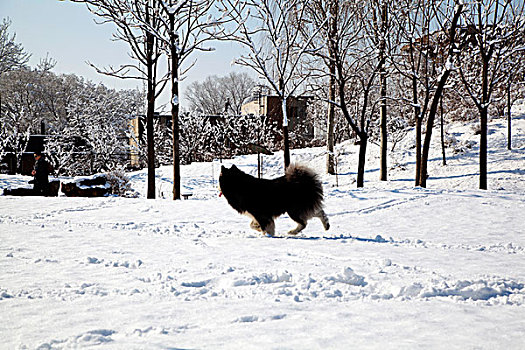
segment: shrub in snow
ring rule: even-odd
[[[475,136],[476,135],[480,135],[481,133],[481,128],[480,124],[475,124],[473,125],[472,125],[471,129]]]
[[[181,113],[180,118],[180,128],[181,132],[180,143],[180,158],[182,164],[189,164],[193,162],[208,161],[219,158],[230,158],[237,155],[250,153],[248,145],[255,142],[271,150],[280,149],[279,129],[276,122],[270,119],[252,115],[232,116],[211,116],[193,115],[189,113]]]
[[[468,152],[472,148],[475,143],[475,142],[468,140],[461,141],[457,139],[454,135],[446,133],[445,136],[445,143],[446,147],[451,148],[453,153],[456,154],[464,154]]]
[[[131,186],[130,179],[127,175],[123,167],[119,167],[105,174],[105,175],[110,188],[110,193],[117,196],[126,197],[138,197],[137,193],[133,190]]]

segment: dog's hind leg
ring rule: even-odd
[[[322,209],[315,215],[321,220],[321,221],[325,230],[327,230],[331,227],[330,226],[328,218]]]
[[[306,226],[306,222],[308,221],[298,216],[293,213],[288,213],[291,219],[298,223],[298,226],[294,229],[288,232],[288,234],[292,235],[296,235],[303,230]]]
[[[288,232],[288,234],[293,235],[295,235],[302,231],[306,226],[306,225],[302,223],[298,223],[298,225],[295,229]]]

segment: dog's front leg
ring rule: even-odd
[[[250,224],[250,228],[251,228],[257,231],[261,232],[262,230],[260,224],[254,219],[253,219]]]
[[[264,232],[268,234],[273,237],[275,233],[275,224],[272,218],[262,229],[263,231]]]

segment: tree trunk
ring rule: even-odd
[[[283,130],[283,138],[284,158],[284,162],[285,170],[290,164],[290,159],[289,140],[288,125],[287,104],[287,100],[284,93],[284,83],[282,78],[280,78],[279,83],[279,87],[282,94],[282,99],[281,103],[282,107],[283,123],[282,122]]]
[[[366,155],[368,136],[366,132],[363,132],[359,134],[360,143],[359,152],[358,168],[357,181],[357,187],[359,188],[364,187],[364,175],[365,171]]]
[[[380,59],[382,62],[380,70],[380,87],[381,101],[380,118],[381,122],[380,129],[381,138],[380,145],[381,150],[380,159],[380,181],[387,181],[387,149],[388,145],[387,136],[387,106],[386,102],[387,88],[387,75],[385,67],[386,55],[386,43],[385,41],[387,21],[387,2],[383,0],[381,23],[381,34],[382,36],[379,49]]]
[[[328,107],[327,130],[327,173],[332,175],[335,173],[334,166],[334,156],[335,158],[334,149],[334,127],[335,107],[332,102],[335,101],[335,65],[330,64],[330,75],[329,98]]]
[[[329,43],[328,48],[330,62],[329,63],[329,95],[327,123],[327,174],[335,174],[334,134],[335,108],[334,104],[336,96],[336,73],[334,41],[337,34],[337,16],[339,9],[339,1],[332,1],[330,4],[329,35],[327,39]]]
[[[180,166],[179,143],[179,119],[178,121],[179,108],[178,73],[179,59],[177,51],[177,36],[174,30],[174,19],[175,15],[173,12],[169,17],[170,23],[171,69],[172,99],[171,109],[172,121],[172,131],[173,163],[173,200],[178,200],[181,198],[180,187]]]
[[[479,188],[487,190],[487,127],[488,107],[484,106],[480,111],[480,125],[481,129],[480,140],[480,165],[479,163],[480,169],[480,173]]]
[[[433,127],[439,101],[441,98],[445,84],[451,72],[452,65],[447,62],[441,75],[435,92],[433,98],[429,112],[427,123],[426,133],[423,148],[420,171],[419,175],[420,179],[420,187],[426,187],[427,169],[428,158]],[[463,9],[463,4],[459,3],[456,7],[454,16],[452,20],[449,35],[448,60],[451,60],[456,50],[455,40],[456,26]]]
[[[508,137],[507,146],[508,150],[512,150],[512,144],[511,119],[511,86],[510,81],[507,86],[507,113],[508,133]]]
[[[381,103],[380,116],[381,122],[380,129],[381,137],[380,146],[381,150],[380,159],[380,181],[387,181],[387,151],[388,143],[387,120],[387,116],[386,93],[386,72],[383,72],[385,68],[382,68],[381,76]]]
[[[480,107],[479,105],[480,119],[480,153],[479,158],[480,163],[479,166],[480,171],[479,188],[487,190],[487,139],[488,105],[490,98],[488,88],[488,81],[489,67],[490,55],[482,55],[483,62],[482,65],[482,99]]]
[[[285,170],[290,164],[290,156],[289,143],[289,139],[288,126],[286,125],[287,126],[283,126],[283,133],[284,153],[284,160]]]
[[[441,98],[440,101],[440,136],[441,140],[442,156],[442,165],[446,167],[446,156],[445,147],[444,132],[444,128],[443,109],[443,98]]]
[[[420,186],[421,163],[422,155],[421,151],[422,147],[422,118],[420,115],[421,111],[421,107],[415,107],[416,120],[416,167],[415,186]]]
[[[427,123],[426,131],[422,154],[420,172],[420,186],[426,188],[427,170],[427,166],[430,146],[431,140],[435,117],[436,116],[438,103],[441,98],[444,86],[451,72],[450,70],[445,70],[442,75],[435,92],[429,112]]]
[[[360,146],[358,166],[357,183],[357,187],[364,187],[364,178],[366,155],[366,150],[367,146],[368,136],[367,130],[368,128],[365,124],[365,116],[366,108],[368,100],[368,96],[369,90],[365,90],[364,103],[361,115],[361,128],[359,128],[357,124],[353,122],[352,118],[350,116],[345,99],[345,84],[340,82],[339,81],[338,88],[338,93],[339,95],[341,112],[353,130],[359,138]],[[342,75],[342,67],[340,64],[337,68],[339,77],[343,76]],[[371,80],[369,85],[371,85]]]
[[[147,198],[151,199],[155,199],[155,162],[154,139],[154,119],[155,97],[155,90],[153,80],[153,62],[152,58],[154,39],[153,35],[149,34],[146,37],[148,49],[147,68],[147,114],[146,118],[147,144],[147,161],[148,165]]]
[[[154,120],[155,98],[154,66],[154,62],[153,58],[155,39],[154,35],[148,32],[146,36],[147,85],[147,113],[146,117],[147,145],[147,162],[148,164],[147,199],[154,199],[156,195],[155,192],[155,162],[154,139]],[[147,16],[145,20],[150,20]]]
[[[418,102],[418,97],[417,78],[414,76],[412,76],[412,83],[413,103],[415,118],[416,143],[416,167],[415,182],[415,186],[420,186],[420,178],[421,156],[421,149],[422,121],[423,119],[421,115],[421,107]]]

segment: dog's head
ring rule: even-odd
[[[226,189],[227,192],[229,187],[230,188],[237,180],[241,176],[245,174],[233,164],[230,168],[226,168],[225,166],[221,166],[221,172],[219,178],[219,189],[220,193],[219,196],[221,196]]]
[[[225,176],[234,176],[237,174],[242,173],[242,171],[238,169],[239,168],[235,165],[233,165],[229,168],[224,167],[226,166],[221,166],[221,172],[220,177]]]

